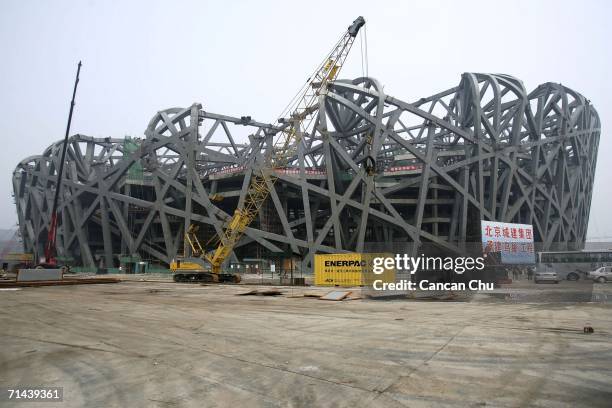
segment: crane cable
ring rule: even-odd
[[[368,77],[369,73],[368,60],[368,54],[367,33],[365,25],[359,33],[360,37],[361,55],[361,59],[362,77]]]
[[[366,76],[369,76],[369,63],[368,48],[367,29],[364,25],[364,29],[365,47],[365,51],[366,71]]]
[[[366,27],[364,26],[360,33],[361,57],[362,77],[367,78],[369,74],[368,59],[368,51],[367,36]],[[376,162],[375,158],[369,155],[365,158],[364,167],[368,176],[373,176],[376,171]],[[365,80],[362,85],[365,87],[367,82]],[[371,139],[367,142],[369,143],[371,150]],[[371,135],[366,135],[366,137],[370,138],[373,136]],[[375,179],[374,184],[375,186]]]
[[[361,30],[359,34],[360,39],[360,43],[361,61],[361,71],[362,77],[365,77],[364,62],[364,44],[363,33]]]

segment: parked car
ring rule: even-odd
[[[588,273],[588,278],[600,283],[604,283],[608,281],[612,281],[612,266],[605,266],[597,269]]]
[[[586,279],[589,271],[585,271],[577,269],[574,271],[568,272],[565,278],[566,279],[570,281],[577,281],[581,279]]]
[[[551,282],[557,284],[559,283],[559,278],[556,272],[552,271],[536,271],[536,272],[534,276],[534,282],[537,283]]]

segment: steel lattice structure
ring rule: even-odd
[[[335,81],[320,98],[314,132],[305,135],[286,168],[276,170],[278,178],[262,211],[233,252],[233,261],[250,255],[299,254],[309,265],[315,252],[361,251],[368,242],[427,242],[460,252],[463,243],[479,240],[479,219],[533,224],[536,242],[544,249],[554,246],[582,248],[586,236],[600,132],[599,116],[586,98],[561,84],[546,83],[527,94],[522,82],[508,75],[465,73],[458,86],[411,103],[385,95],[379,83],[371,78]],[[272,149],[279,128],[244,117],[232,117],[210,113],[197,104],[158,112],[151,120],[142,139],[93,138],[78,134],[71,137],[61,198],[58,255],[73,258],[77,264],[97,265],[101,258],[106,266],[117,265],[121,256],[138,256],[168,263],[183,250],[183,230],[192,223],[199,223],[203,241],[219,232],[238,204],[243,204],[253,169],[259,167],[267,149]],[[26,249],[40,252],[44,246],[62,141],[51,145],[42,155],[26,158],[15,168],[13,182],[20,227]],[[375,173],[365,171],[369,158],[375,158]]]

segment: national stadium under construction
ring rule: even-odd
[[[386,95],[378,81],[369,77],[333,81],[319,97],[314,129],[304,136],[285,167],[274,169],[278,178],[256,220],[247,229],[228,260],[231,264],[248,259],[301,258],[304,270],[310,270],[314,253],[363,251],[368,242],[405,242],[428,243],[459,252],[463,243],[480,240],[480,219],[532,224],[539,248],[582,248],[586,236],[600,132],[599,116],[586,98],[561,84],[545,83],[528,93],[520,80],[507,75],[464,73],[458,86],[411,103]],[[60,198],[57,248],[58,258],[74,265],[114,267],[133,260],[153,260],[166,265],[184,251],[184,231],[192,224],[198,225],[202,243],[217,235],[246,196],[251,176],[261,164],[266,151],[272,148],[280,127],[254,120],[250,116],[234,117],[212,113],[197,103],[189,107],[167,109],[154,114],[141,138],[95,138],[79,134],[70,136]],[[26,251],[43,254],[62,148],[62,140],[48,147],[42,154],[21,160],[14,173],[13,184],[21,234]]]

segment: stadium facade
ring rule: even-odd
[[[528,93],[520,80],[507,75],[464,73],[457,87],[409,103],[385,94],[381,85],[372,78],[335,81],[319,99],[315,130],[305,135],[287,167],[275,170],[278,178],[257,220],[250,226],[234,251],[229,262],[286,255],[301,257],[307,270],[316,252],[363,251],[368,242],[405,242],[428,243],[459,252],[465,242],[480,241],[480,219],[532,224],[539,248],[582,248],[586,237],[601,126],[597,113],[586,98],[561,84],[545,83]],[[184,230],[196,222],[203,242],[214,236],[244,200],[252,173],[260,167],[266,151],[272,148],[280,128],[248,118],[213,114],[197,103],[189,107],[167,109],[154,114],[142,138],[96,138],[78,134],[70,137],[61,196],[57,254],[76,265],[112,267],[127,259],[155,260],[168,264],[183,248]],[[26,251],[43,253],[62,142],[49,146],[42,154],[21,160],[14,173],[13,183],[20,228]]]

